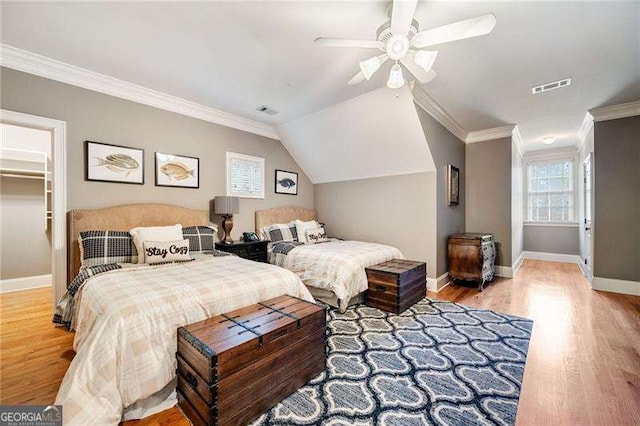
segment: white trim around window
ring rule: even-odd
[[[526,164],[526,171],[524,175],[525,205],[525,226],[577,226],[578,210],[578,172],[576,164],[578,159],[576,153],[551,153],[546,155],[537,155],[533,157],[525,158]],[[555,185],[552,189],[552,179]]]

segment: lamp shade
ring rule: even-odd
[[[221,215],[232,215],[239,212],[239,198],[231,196],[216,196],[214,199],[214,213]]]
[[[362,73],[368,81],[374,73],[379,69],[382,64],[382,62],[379,56],[375,56],[367,60],[359,62],[359,65]]]
[[[387,86],[392,89],[399,89],[406,83],[403,77],[401,68],[398,64],[394,64],[390,72],[389,78],[387,82]]]

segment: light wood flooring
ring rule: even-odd
[[[449,287],[428,296],[534,319],[534,326],[526,366],[517,418],[518,425],[640,425],[640,297],[591,291],[576,265],[526,260],[515,279],[498,279],[481,293],[469,287]],[[52,404],[63,376],[73,356],[72,344],[73,334],[52,326],[51,289],[38,289],[0,295],[0,404]],[[145,425],[189,425],[176,407],[143,420],[127,423]]]

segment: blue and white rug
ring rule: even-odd
[[[352,307],[342,314],[335,310],[329,311],[327,370],[257,420],[254,425],[386,425],[393,426],[434,425],[514,425],[533,321],[522,318],[426,298],[399,316],[361,305]]]

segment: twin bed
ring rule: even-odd
[[[175,360],[177,328],[218,314],[285,294],[313,301],[312,292],[317,298],[343,308],[366,289],[365,266],[402,256],[397,249],[382,245],[336,240],[315,244],[298,245],[288,252],[280,267],[251,261],[217,252],[204,241],[212,236],[197,233],[195,238],[189,238],[192,252],[190,261],[151,265],[112,261],[106,254],[106,238],[104,261],[82,266],[78,235],[91,231],[124,231],[140,226],[167,226],[182,223],[183,230],[209,226],[209,212],[156,204],[139,204],[95,210],[77,210],[69,213],[69,271],[71,286],[56,310],[54,322],[76,330],[74,348],[76,354],[62,382],[55,403],[64,405],[66,424],[116,424],[123,419],[142,418],[175,405]],[[257,231],[273,223],[285,223],[295,219],[315,219],[315,210],[286,208],[256,212]]]

